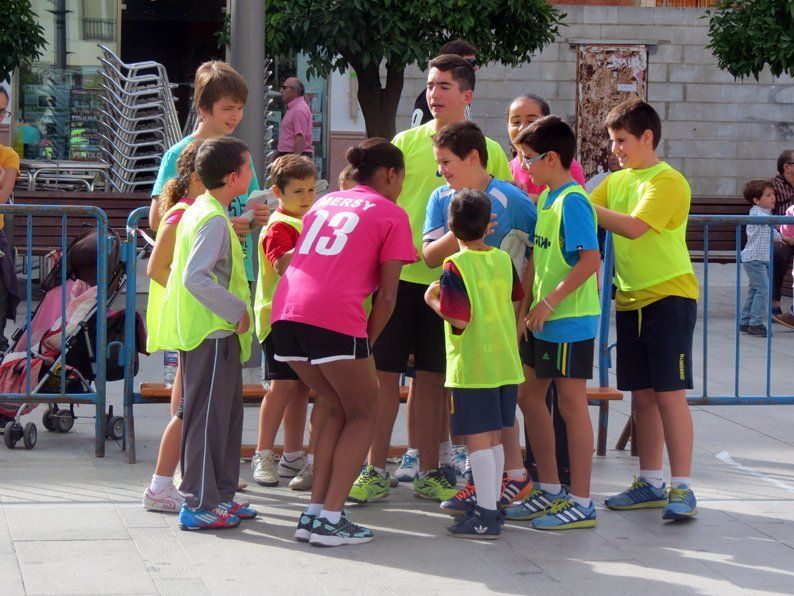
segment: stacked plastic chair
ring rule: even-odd
[[[182,138],[172,91],[165,68],[159,63],[150,61],[127,64],[108,48],[100,45],[102,55],[99,59],[101,66],[102,85],[101,131],[103,159],[111,166],[108,181],[111,190],[119,192],[147,192],[153,186],[163,152]]]

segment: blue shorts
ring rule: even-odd
[[[453,388],[450,401],[451,433],[456,436],[476,434],[493,431],[500,431],[504,428],[509,428],[514,426],[518,389],[518,385],[506,385],[498,388],[467,389]]]

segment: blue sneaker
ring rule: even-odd
[[[548,513],[554,503],[567,497],[564,489],[557,494],[552,494],[539,488],[533,488],[527,496],[521,501],[506,508],[504,512],[506,520],[517,521],[529,521],[540,517]]]
[[[218,505],[218,509],[225,512],[230,515],[236,516],[241,520],[253,519],[257,516],[258,512],[247,503],[239,502],[233,500],[223,502]]]
[[[415,449],[409,449],[401,456],[401,463],[395,471],[395,478],[400,482],[413,482],[417,477],[419,473],[419,460],[418,451]]]
[[[300,516],[297,528],[294,535],[294,539],[299,542],[303,542],[304,543],[309,542],[313,526],[316,516],[303,512]]]
[[[640,477],[635,477],[630,488],[617,495],[606,498],[604,502],[607,508],[615,510],[627,510],[647,508],[661,508],[667,506],[668,502],[664,483],[661,488],[656,488]]]
[[[498,511],[491,511],[475,506],[471,511],[470,515],[461,516],[457,518],[455,523],[447,528],[448,532],[455,537],[482,540],[494,540],[498,538],[501,532],[501,525],[500,521],[501,515]]]
[[[584,507],[574,502],[567,499],[561,499],[553,504],[548,513],[531,521],[531,527],[540,530],[564,530],[596,527],[596,510],[591,499],[591,507]]]
[[[235,515],[231,515],[219,508],[211,510],[205,509],[193,510],[183,503],[179,515],[179,522],[181,530],[227,529],[237,527],[240,523],[240,518]]]
[[[440,506],[442,512],[455,516],[466,513],[472,509],[477,503],[475,485],[468,481],[466,484],[453,498],[443,501]]]
[[[337,546],[347,544],[359,544],[370,542],[375,535],[371,529],[352,523],[347,517],[343,511],[342,515],[338,523],[334,524],[330,523],[327,519],[319,517],[315,518],[312,527],[309,543],[314,546]]]
[[[669,496],[669,501],[663,512],[663,519],[670,520],[679,520],[692,518],[698,514],[697,501],[693,491],[685,484],[681,484],[676,487],[671,488]]]

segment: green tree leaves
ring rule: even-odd
[[[0,0],[0,81],[5,80],[12,74],[15,69],[28,62],[38,59],[47,42],[43,34],[43,27],[38,24],[36,13],[32,9],[29,0]]]

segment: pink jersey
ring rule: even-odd
[[[367,186],[360,185],[350,190],[331,193],[319,199],[304,216],[302,230],[290,265],[278,284],[273,300],[271,321],[287,320],[305,323],[360,338],[367,338],[367,320],[362,303],[378,286],[381,263],[395,259],[409,264],[416,259],[408,216],[404,210]]]
[[[780,226],[780,231],[783,236],[787,238],[791,238],[794,237],[794,224],[785,224]],[[786,211],[785,216],[794,216],[794,205],[791,205]]]
[[[519,157],[515,157],[509,164],[510,169],[516,184],[523,188],[527,194],[534,195],[540,195],[547,186],[534,185],[530,176],[521,166],[521,161]],[[577,160],[573,159],[570,170],[573,179],[583,187],[585,186],[585,182],[583,169]]]

